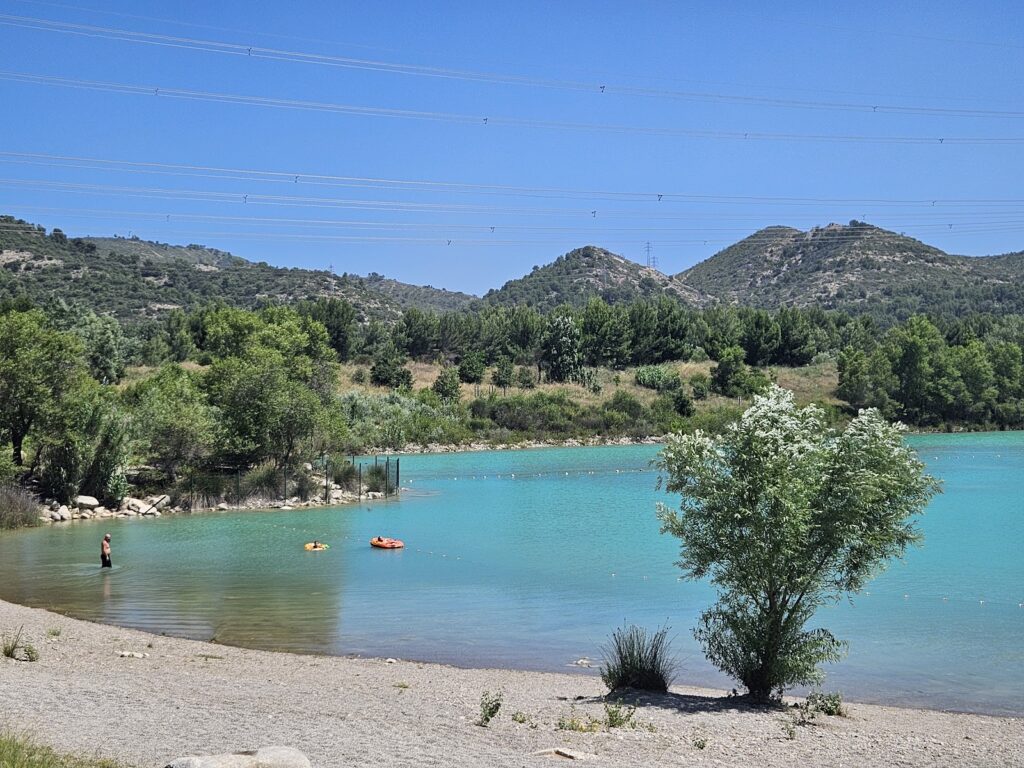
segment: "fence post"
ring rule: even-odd
[[[236,469],[236,490],[235,505],[241,505],[240,482],[240,469]]]
[[[396,467],[395,478],[396,492],[400,490],[400,458],[396,457]]]
[[[325,478],[325,495],[324,499],[325,503],[329,503],[329,489],[330,467],[330,462],[325,458],[324,466]]]
[[[357,498],[361,500],[362,490],[362,466],[360,463],[358,466],[357,493]]]

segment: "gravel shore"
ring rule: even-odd
[[[792,717],[781,711],[756,711],[723,698],[721,692],[676,686],[669,695],[641,697],[633,719],[640,727],[584,733],[557,729],[560,718],[604,718],[603,685],[593,676],[485,669],[467,670],[415,662],[309,656],[257,651],[171,638],[81,621],[0,601],[0,632],[9,633],[21,626],[42,657],[35,663],[0,658],[0,726],[27,733],[60,750],[118,759],[135,766],[162,766],[172,758],[191,753],[220,753],[274,744],[299,748],[318,766],[543,766],[573,762],[596,766],[893,766],[1024,766],[1024,720],[852,704],[847,717],[817,717],[810,726],[787,726]],[[503,693],[502,709],[487,728],[476,725],[483,691]],[[578,754],[579,760],[535,753],[556,748]]]

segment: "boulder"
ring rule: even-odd
[[[170,496],[163,494],[151,497],[147,500],[151,506],[160,509],[168,505],[170,501]]]
[[[215,507],[219,510],[227,510],[229,509],[229,505],[225,502],[221,502]]]
[[[166,768],[312,768],[309,759],[301,752],[295,749],[280,746],[262,747],[258,750],[227,754],[204,756],[186,756],[170,762]]]
[[[308,472],[312,472],[313,468],[312,464],[307,462],[302,465],[304,470]]]
[[[100,504],[99,500],[92,496],[80,495],[75,498],[75,505],[80,509],[93,509],[99,506]]]
[[[122,509],[130,509],[136,512],[140,512],[150,507],[151,505],[141,499],[135,498],[127,498],[122,504]]]
[[[49,512],[49,519],[56,522],[62,521],[68,515],[66,506],[61,508],[65,511],[63,513],[58,510],[54,510]],[[64,516],[62,518],[62,513]]]

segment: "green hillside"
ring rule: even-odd
[[[653,298],[664,295],[674,298],[685,304],[697,306],[707,302],[700,292],[678,282],[654,269],[640,265],[604,249],[588,245],[565,254],[549,265],[534,268],[530,274],[508,282],[500,289],[490,291],[482,298],[485,304],[503,306],[527,305],[544,312],[563,304],[582,307],[591,297],[599,297],[611,304],[622,303],[642,298]]]
[[[834,224],[804,232],[788,227],[765,228],[676,276],[678,281],[727,303],[766,308],[815,306],[886,318],[906,318],[917,311],[958,316],[971,312],[1024,313],[1024,254],[984,257],[954,256],[906,236],[856,221],[844,226]]]
[[[12,217],[0,217],[0,297],[26,296],[41,304],[59,297],[71,303],[80,302],[124,319],[153,317],[175,308],[187,309],[216,299],[247,308],[268,301],[288,302],[323,296],[342,298],[353,304],[362,319],[395,320],[407,306],[439,310],[460,308],[475,297],[434,288],[409,285],[377,275],[363,277],[296,268],[283,268],[246,260],[228,253],[198,245],[177,246],[131,238],[67,238],[59,229],[49,232]]]

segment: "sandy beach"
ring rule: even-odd
[[[598,766],[690,765],[769,766],[1024,766],[1024,720],[852,704],[847,717],[817,717],[812,725],[787,728],[788,715],[780,711],[756,711],[722,698],[722,692],[674,686],[669,696],[643,696],[633,719],[640,727],[582,733],[557,729],[560,718],[603,718],[603,686],[597,677],[490,669],[460,669],[428,663],[298,655],[257,651],[160,636],[83,621],[0,601],[0,631],[9,632],[23,625],[26,638],[41,651],[38,663],[0,659],[0,726],[27,733],[62,751],[115,758],[136,766],[160,766],[181,754],[226,752],[273,744],[297,747],[317,766],[543,766],[574,761],[536,753],[560,747],[577,754],[583,764]],[[503,691],[503,708],[487,728],[476,725],[483,691]]]

